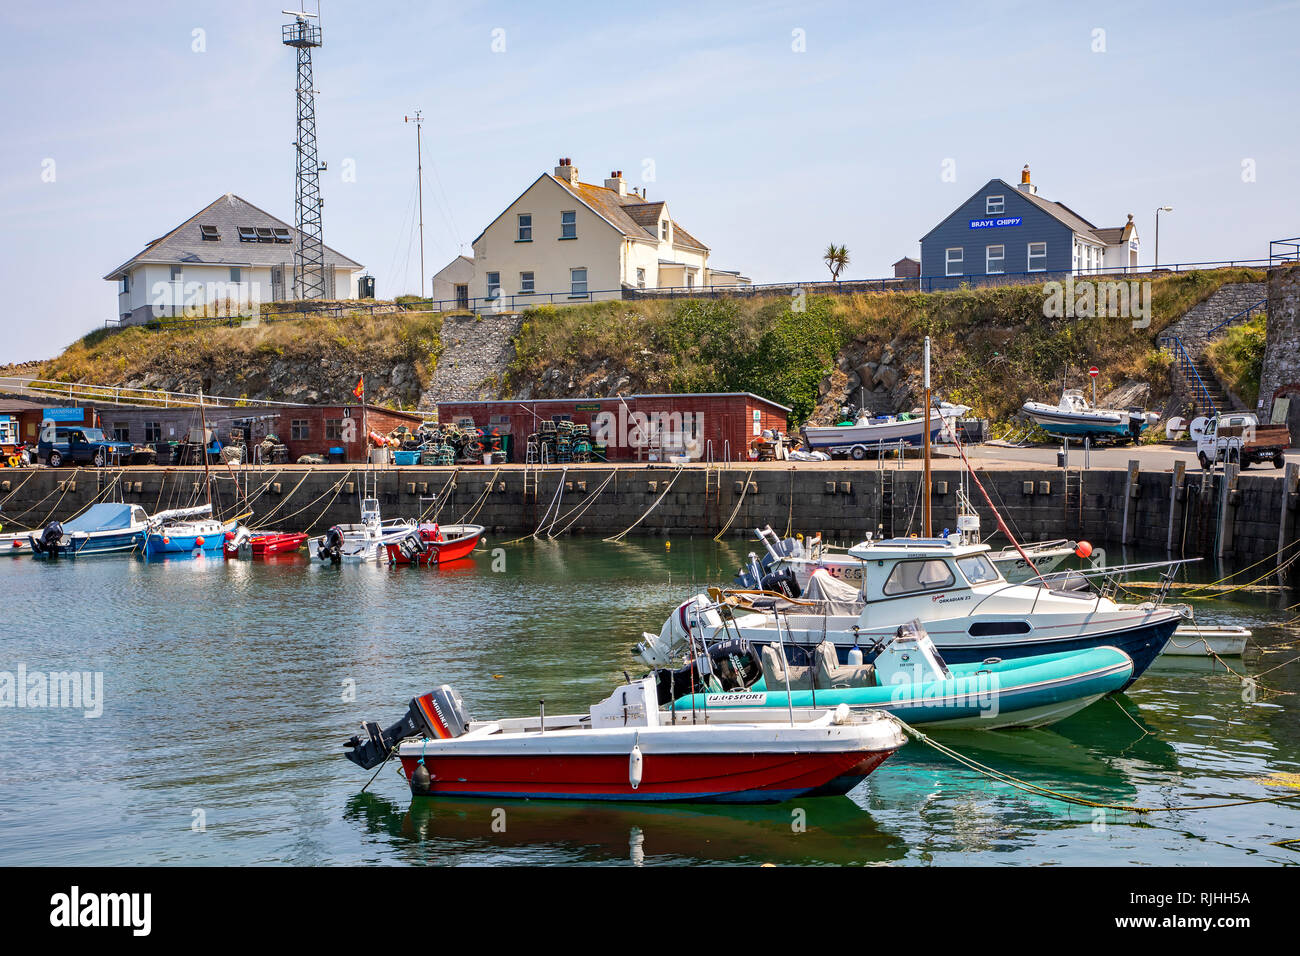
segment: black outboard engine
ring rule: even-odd
[[[328,531],[318,546],[318,557],[322,560],[328,560],[336,564],[341,562],[341,551],[344,541],[343,533],[338,526],[333,526]]]
[[[761,581],[762,590],[782,593],[791,598],[797,598],[801,596],[802,590],[798,582],[796,574],[789,567],[779,571],[767,573]]]
[[[395,723],[383,730],[376,721],[363,721],[361,734],[355,735],[344,742],[347,758],[364,769],[373,769],[388,759],[390,753],[401,741],[411,737],[421,736],[431,739],[449,739],[463,735],[468,729],[469,719],[460,695],[447,685],[442,685],[436,690],[411,700],[407,713]]]
[[[762,668],[758,654],[748,640],[735,638],[711,645],[707,651],[712,672],[724,691],[743,689],[751,686],[762,677]],[[704,682],[701,668],[703,654],[677,670],[662,668],[654,671],[659,705],[664,705],[700,689]]]
[[[57,558],[61,550],[61,543],[64,533],[61,523],[57,521],[53,521],[45,527],[40,535],[32,538],[32,546],[34,551],[39,554],[45,554],[52,558]]]
[[[419,531],[414,530],[399,541],[398,547],[407,560],[414,564],[418,557],[426,552],[427,548]]]

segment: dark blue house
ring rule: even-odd
[[[1041,197],[1030,181],[1029,167],[1025,165],[1018,188],[999,178],[989,181],[921,239],[921,284],[923,288],[952,288],[964,283],[979,285],[1005,281],[1031,281],[1038,272],[1046,278],[1075,274],[1123,272],[1138,266],[1138,238],[1131,213],[1123,227],[1099,228],[1064,205]]]

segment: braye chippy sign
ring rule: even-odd
[[[1018,226],[1022,224],[1022,217],[1015,217],[988,218],[980,219],[973,219],[969,221],[969,228],[976,229],[1006,227]]]

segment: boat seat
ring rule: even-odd
[[[874,664],[840,664],[835,647],[830,641],[823,641],[815,650],[816,687],[820,689],[871,687],[877,685]]]
[[[769,692],[777,692],[786,689],[786,674],[787,666],[785,657],[780,646],[769,644],[763,647],[761,660],[765,683]],[[812,666],[788,665],[790,690],[813,690],[813,670]]]

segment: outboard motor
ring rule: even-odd
[[[318,546],[318,557],[322,560],[328,560],[336,564],[341,562],[341,551],[344,541],[343,533],[338,526],[333,526],[328,531]]]
[[[39,554],[45,554],[52,558],[57,558],[61,550],[61,543],[64,533],[61,523],[57,521],[52,521],[45,527],[40,535],[32,538],[33,550]]]
[[[419,531],[414,530],[399,541],[398,547],[406,559],[412,563],[418,561],[418,556],[423,554],[428,550]]]
[[[446,684],[436,690],[411,700],[406,714],[394,724],[382,729],[377,721],[363,721],[361,734],[354,735],[344,742],[345,756],[364,769],[373,769],[385,761],[396,746],[405,739],[418,736],[438,740],[458,737],[467,732],[469,721],[461,696]]]
[[[711,673],[716,677],[724,692],[748,688],[758,681],[763,675],[760,659],[750,642],[741,637],[716,643],[707,649],[708,664],[705,668],[704,655],[700,655],[679,669],[660,668],[654,672],[659,705],[664,705],[700,689],[704,683],[704,674]]]
[[[791,598],[797,598],[801,596],[802,590],[792,569],[786,568],[779,571],[767,573],[762,577],[761,586],[763,590],[781,593]]]

